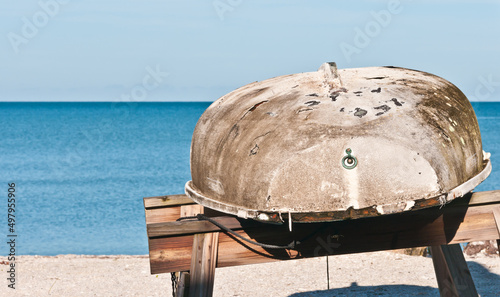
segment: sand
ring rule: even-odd
[[[329,257],[330,290],[327,290],[326,257],[216,269],[214,296],[351,296],[439,296],[431,258],[411,256],[389,252],[373,252]],[[17,262],[16,291],[7,287],[7,274],[8,266],[3,264],[7,257],[0,257],[0,296],[171,296],[171,287],[170,274],[150,275],[148,256],[95,256],[61,255],[56,257],[36,256],[20,256]],[[480,254],[475,257],[465,256],[480,296],[500,296],[500,256],[489,257]]]

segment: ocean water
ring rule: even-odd
[[[4,243],[8,233],[7,210],[8,183],[15,182],[17,195],[16,214],[17,254],[39,255],[76,254],[144,254],[148,252],[142,197],[184,193],[184,183],[190,179],[189,162],[189,152],[191,137],[197,120],[210,103],[193,103],[0,103],[0,197],[0,231],[0,255],[8,255],[8,246]],[[500,189],[500,103],[473,103],[481,130],[484,150],[492,153],[493,171],[489,178],[478,187],[478,191]]]

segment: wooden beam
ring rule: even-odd
[[[241,243],[225,233],[219,235],[219,252],[217,267],[223,267],[308,257],[373,251],[424,246],[433,246],[483,240],[500,239],[500,234],[493,210],[500,208],[500,191],[490,191],[470,194],[463,198],[459,198],[441,208],[432,208],[392,215],[346,221],[328,223],[294,224],[293,232],[289,232],[287,226],[266,224],[250,220],[246,220],[227,215],[214,218],[246,238],[265,243],[285,245],[294,240],[304,241],[294,250],[268,250],[255,246]],[[146,206],[146,219],[150,249],[151,273],[159,273],[190,270],[190,256],[193,243],[193,234],[198,233],[218,232],[219,228],[207,222],[172,222],[181,216],[181,206],[198,207],[184,195],[170,195],[143,199]],[[205,215],[210,216],[225,215],[209,209],[204,209]],[[162,197],[169,197],[165,201]]]
[[[195,205],[182,205],[180,208],[180,216],[182,217],[186,217],[195,216],[199,214],[203,214],[204,212],[204,208],[203,206],[198,204],[193,204]]]
[[[492,211],[493,213],[496,225],[499,234],[500,236],[500,205],[495,207],[494,207]],[[498,246],[499,250],[500,250],[500,245],[499,248]]]
[[[451,245],[431,246],[430,248],[437,280],[441,297],[474,297],[478,296],[475,286],[463,254],[461,247],[457,244],[453,244]]]
[[[177,287],[176,297],[188,297],[190,293],[190,273],[187,271],[180,271],[179,274],[179,279]],[[198,214],[203,214],[204,210],[203,206],[196,204],[184,204],[180,206],[180,216],[183,217],[194,216]],[[183,199],[181,196],[179,200]]]
[[[168,208],[159,208],[145,209],[145,213],[146,219],[147,224],[152,224],[156,223],[169,222],[175,221],[179,218],[181,217],[180,207],[170,207]]]
[[[464,198],[456,198],[465,202],[467,201],[467,197],[470,196],[470,201],[468,201],[468,205],[490,204],[494,204],[499,202],[500,200],[500,190],[496,190],[492,191],[476,192],[467,194]]]
[[[218,243],[219,233],[214,233],[198,234],[194,235],[194,240],[192,249],[190,271],[190,278],[189,297],[212,297],[214,281],[218,249]]]
[[[143,199],[145,209],[148,209],[158,207],[162,207],[179,205],[188,204],[194,204],[196,203],[184,194],[179,194],[177,195],[171,195],[151,197],[147,197]]]
[[[190,221],[184,220],[180,221],[148,224],[147,229],[148,237],[152,238],[165,236],[188,235],[188,234],[203,233],[218,231],[221,229],[211,223],[207,221]],[[229,228],[238,230],[243,228],[242,223],[238,219],[235,217],[224,216],[226,217],[217,217],[212,219],[218,222]],[[248,226],[252,225],[256,225],[259,223],[250,221],[246,224]],[[245,225],[245,221],[243,224]]]
[[[424,246],[432,246],[482,240],[500,239],[490,205],[482,205],[471,207],[449,207],[428,209],[404,214],[329,223],[295,224],[292,232],[288,232],[288,226],[258,223],[255,227],[236,230],[240,235],[259,242],[272,244],[285,245],[294,240],[302,241],[295,251],[289,250],[271,250],[248,244],[243,244],[224,233],[220,233],[217,267],[223,267],[308,257],[364,252]],[[193,242],[193,235],[150,238],[150,255],[151,269],[154,274],[167,272],[188,270],[190,265],[190,255]],[[213,232],[216,227],[205,222],[189,222],[189,232]],[[162,234],[166,234],[175,224],[167,224],[169,230],[158,230]]]
[[[216,216],[222,216],[226,214],[206,208],[200,205],[195,203],[189,198],[183,194],[181,195],[176,195],[153,197],[148,197],[143,199],[145,207],[146,224],[150,224],[176,221],[179,217],[195,215],[198,213],[203,213],[207,216],[211,217]],[[197,210],[191,213],[186,213],[186,210],[191,210],[189,209]]]
[[[181,216],[180,211],[180,206],[185,205],[191,205],[195,204],[186,194],[179,194],[178,195],[174,195],[151,197],[144,198],[144,203],[146,211],[146,223],[148,224],[174,221]],[[490,204],[496,204],[500,202],[500,190],[496,190],[494,191],[490,191],[470,193],[461,198],[457,198],[451,202],[455,205],[467,205],[472,206]],[[212,217],[221,216],[225,216],[226,214],[207,208],[204,208],[204,213],[208,216]],[[446,205],[447,208],[450,205]]]

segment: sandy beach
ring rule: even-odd
[[[389,252],[370,253],[336,256],[329,257],[330,290],[327,290],[326,257],[216,269],[214,296],[291,296],[295,297],[314,296],[439,296],[431,257],[411,256]],[[6,279],[8,267],[5,263],[7,257],[0,257],[0,271],[4,276],[1,283],[0,296],[171,296],[171,287],[170,274],[150,275],[148,256],[98,256],[60,255],[55,257],[39,256],[19,256],[17,263],[16,290],[8,289]],[[467,261],[480,296],[497,296],[500,291],[500,257],[479,254],[474,257],[466,256]]]

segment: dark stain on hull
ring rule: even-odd
[[[299,113],[313,110],[312,108],[303,108],[305,109],[300,109],[296,112]]]
[[[263,104],[264,103],[268,102],[268,100],[264,100],[266,101],[262,101],[258,103],[251,107],[248,111],[252,112],[253,111],[259,106]]]
[[[442,135],[448,140],[451,141],[451,138],[450,137],[442,127],[438,126],[435,127],[440,131],[441,131]]]
[[[336,101],[338,96],[341,94],[339,93],[334,93],[330,95],[330,98],[333,100],[331,101]]]
[[[380,87],[374,90],[371,90],[372,93],[380,93],[381,92],[381,88]]]
[[[313,106],[317,105],[321,103],[322,102],[318,101],[312,100],[314,101],[310,101],[303,103],[306,105],[310,107]]]
[[[391,109],[388,105],[381,105],[383,106],[374,107],[375,110],[381,110],[381,112],[376,113],[376,116],[379,116],[385,113]]]
[[[359,108],[356,108],[355,111],[354,116],[356,116],[360,118],[361,118],[367,114],[367,111],[363,109]]]
[[[346,92],[348,91],[344,88],[341,88],[341,89],[335,91],[331,93],[329,97],[333,100],[331,101],[336,101],[338,96],[339,96],[341,92]]]
[[[239,125],[235,124],[231,129],[228,135],[231,136],[231,134],[233,139],[237,137],[239,134]]]
[[[319,97],[318,96],[318,94],[314,93],[306,95],[307,96]]]
[[[249,156],[254,155],[256,155],[259,149],[259,147],[256,143],[255,145],[251,150]]]
[[[400,102],[396,99],[398,98],[393,98],[389,101],[391,101],[397,106],[401,106],[405,103],[404,102]]]

